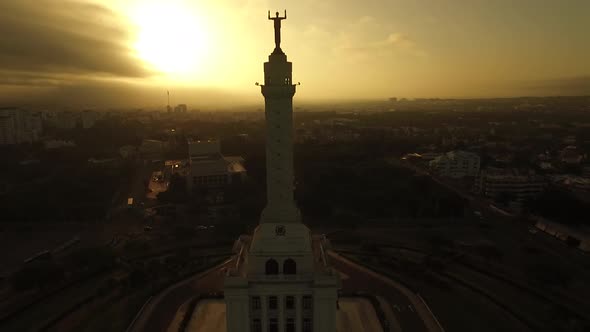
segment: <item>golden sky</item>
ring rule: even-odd
[[[294,64],[293,80],[302,82],[296,97],[305,100],[336,99],[364,99],[396,97],[484,97],[529,95],[590,94],[590,45],[587,34],[590,29],[590,0],[362,0],[102,0],[3,0],[0,4],[0,81],[4,92],[0,97],[16,98],[41,91],[50,96],[51,92],[82,91],[88,96],[101,95],[115,103],[118,99],[141,100],[143,91],[177,91],[186,98],[204,93],[203,98],[214,99],[226,93],[241,99],[257,100],[262,98],[253,83],[263,79],[262,65],[273,48],[273,24],[265,18],[267,11],[288,11],[288,19],[283,22],[283,49]]]

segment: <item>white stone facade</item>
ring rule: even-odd
[[[251,239],[242,239],[238,249],[238,260],[235,267],[229,270],[225,282],[225,295],[227,311],[227,327],[229,332],[272,332],[276,331],[295,332],[336,331],[336,311],[337,293],[340,283],[339,276],[327,265],[321,238],[312,237],[308,228],[301,223],[279,224],[266,223],[258,226]]]

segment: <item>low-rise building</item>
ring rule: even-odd
[[[500,200],[504,199],[508,201],[507,203],[514,203],[521,204],[526,200],[537,196],[544,191],[548,183],[546,178],[531,171],[527,172],[521,172],[515,169],[486,169],[481,172],[479,179],[479,187],[483,195],[495,199]]]
[[[221,187],[233,183],[240,183],[246,178],[246,170],[243,165],[244,161],[242,157],[225,157],[221,154],[220,149],[219,141],[215,140],[198,140],[196,141],[189,141],[189,170],[187,180],[187,187],[191,193],[198,188],[212,188]]]
[[[480,157],[476,154],[463,151],[451,151],[432,160],[429,163],[430,168],[433,173],[438,176],[455,178],[474,177],[478,175],[480,167]]]

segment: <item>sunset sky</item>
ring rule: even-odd
[[[537,95],[567,95],[590,94],[590,1],[584,0],[280,0],[113,0],[93,1],[71,0],[1,0],[0,8],[0,104],[43,101],[56,105],[66,104],[139,106],[164,104],[167,89],[177,103],[208,104],[262,100],[259,89],[253,85],[263,77],[262,67],[273,47],[273,24],[266,19],[267,10],[282,11],[287,8],[288,19],[283,22],[283,49],[294,64],[293,80],[303,83],[295,97],[301,100],[370,99],[392,97],[483,97]]]

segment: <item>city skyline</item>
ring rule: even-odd
[[[359,5],[353,2],[236,1],[228,0],[207,3],[200,1],[92,1],[72,0],[65,6],[29,1],[6,1],[1,4],[2,30],[7,32],[0,40],[2,74],[0,102],[13,104],[34,102],[55,105],[113,106],[144,105],[164,105],[168,88],[177,102],[212,104],[222,101],[229,104],[257,103],[253,83],[261,80],[257,60],[265,55],[264,41],[271,35],[257,19],[271,8],[288,8],[293,17],[293,25],[284,29],[285,38],[295,41],[285,49],[301,68],[294,80],[302,82],[302,101],[364,99],[381,99],[389,97],[499,97],[557,95],[586,95],[590,93],[590,64],[583,60],[590,57],[590,46],[584,42],[584,14],[590,10],[588,2],[521,1],[515,4],[504,1],[488,2],[480,1],[444,3],[427,1],[407,2],[372,0]]]

